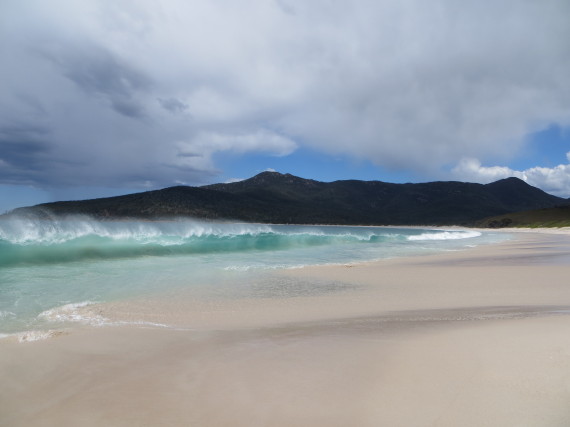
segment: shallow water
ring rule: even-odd
[[[265,225],[257,224],[220,223],[183,220],[152,222],[136,221],[96,221],[82,216],[54,221],[42,221],[19,218],[0,220],[0,333],[59,328],[71,322],[103,323],[96,313],[88,317],[78,311],[92,303],[108,302],[181,289],[192,292],[197,298],[287,297],[339,291],[344,285],[332,283],[307,283],[287,281],[271,273],[274,269],[299,267],[309,265],[354,263],[400,256],[420,255],[492,243],[508,238],[503,234],[461,230],[372,227]]]

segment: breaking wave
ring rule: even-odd
[[[15,218],[0,220],[0,267],[19,265],[49,264],[88,260],[159,256],[246,252],[251,251],[274,251],[321,246],[349,244],[363,244],[402,243],[409,241],[462,239],[476,237],[482,234],[472,231],[431,231],[411,229],[390,229],[378,227],[292,226],[208,222],[183,219],[168,221],[97,221],[84,216],[64,219],[50,220]]]

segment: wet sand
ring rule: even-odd
[[[515,240],[465,251],[347,266],[315,267],[277,272],[289,278],[345,284],[333,293],[285,298],[262,298],[207,303],[178,296],[102,305],[88,308],[113,321],[144,321],[171,325],[178,329],[127,326],[77,328],[47,340],[23,343],[7,339],[0,341],[0,426],[393,426],[570,426],[570,235],[520,232]]]

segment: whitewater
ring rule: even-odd
[[[99,221],[85,217],[48,220],[12,217],[0,220],[0,337],[18,333],[29,340],[40,339],[73,324],[106,325],[108,320],[87,309],[97,304],[165,293],[175,294],[180,289],[198,299],[269,297],[284,297],[334,291],[342,288],[342,284],[296,283],[287,282],[271,273],[278,269],[297,268],[309,265],[350,264],[404,256],[413,256],[460,249],[507,239],[506,234],[457,229],[435,229],[346,226],[304,226],[209,222],[185,219],[162,221]]]

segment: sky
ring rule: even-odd
[[[1,0],[0,11],[0,213],[16,207],[50,201],[102,197],[180,185],[199,185],[240,180],[269,169],[318,180],[359,179],[404,182],[455,180],[486,183],[514,175],[550,193],[570,198],[570,2],[566,0],[505,0],[500,2],[441,0],[169,0]]]

